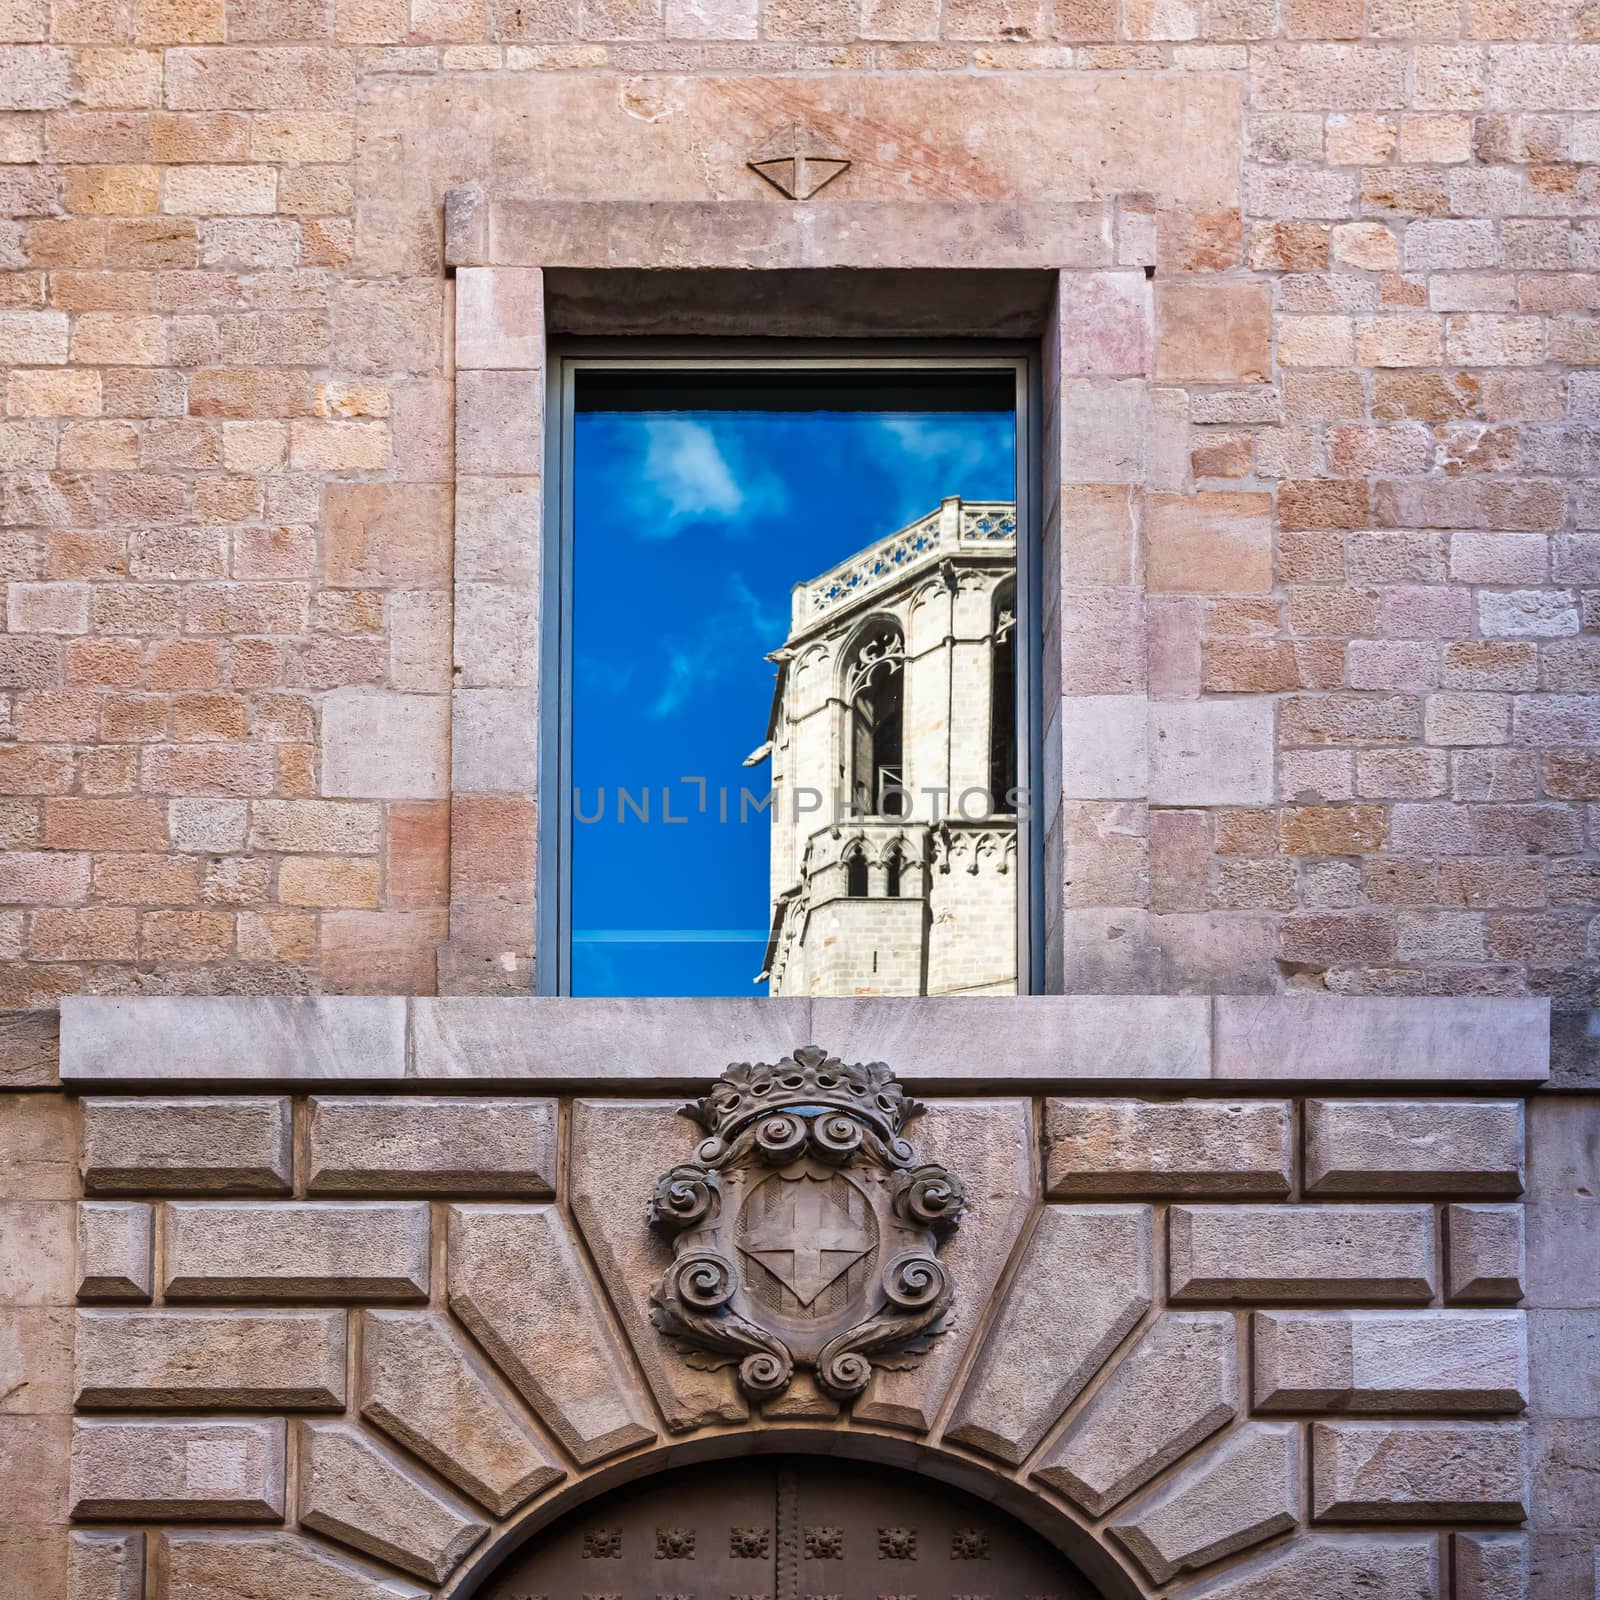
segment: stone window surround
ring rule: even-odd
[[[619,274],[611,312],[575,297],[590,323],[571,332],[616,332],[615,311],[656,278],[666,285],[648,314],[654,332],[829,334],[1042,336],[1042,687],[1041,831],[1044,842],[1044,993],[1093,987],[1094,953],[1071,950],[1061,893],[1067,801],[1210,805],[1269,801],[1273,783],[1271,698],[1260,696],[1209,702],[1152,699],[1141,674],[1114,693],[1083,692],[1082,668],[1063,641],[1144,630],[1145,600],[1137,549],[1119,581],[1079,591],[1060,585],[1062,497],[1073,492],[1083,508],[1116,500],[1133,529],[1152,451],[1153,252],[1149,211],[1110,205],[987,203],[548,202],[497,198],[476,188],[446,193],[445,256],[455,278],[456,394],[455,685],[452,704],[452,864],[450,941],[439,952],[442,994],[526,993],[536,935],[539,678],[540,547],[545,450],[546,272],[589,282]],[[746,327],[728,326],[728,311],[689,287],[699,274],[750,271],[827,285],[773,325],[770,293]],[[883,272],[963,279],[967,292],[934,290],[929,311],[853,291]],[[1028,287],[974,303],[970,290],[992,277],[1009,285],[1030,277],[1047,291],[1032,307]],[[1062,333],[1093,318],[1093,340]],[[1090,918],[1099,926],[1116,912],[1099,907]]]

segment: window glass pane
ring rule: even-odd
[[[967,373],[909,369],[849,373],[578,370],[573,435],[570,712],[571,988],[585,995],[885,994],[1014,991],[1016,966],[1015,689],[1016,434],[1012,369]]]

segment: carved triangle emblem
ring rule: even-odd
[[[791,199],[803,201],[812,197],[851,165],[850,157],[805,122],[796,120],[783,125],[772,133],[747,163],[751,170]]]

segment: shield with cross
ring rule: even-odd
[[[774,1066],[741,1064],[729,1068],[705,1098],[685,1110],[708,1130],[693,1160],[672,1168],[656,1184],[651,1224],[673,1238],[674,1256],[652,1295],[656,1324],[698,1365],[738,1362],[741,1386],[754,1398],[773,1398],[787,1387],[797,1366],[812,1370],[822,1391],[843,1401],[863,1391],[876,1364],[902,1365],[936,1335],[953,1301],[953,1285],[937,1257],[938,1244],[958,1220],[964,1194],[959,1180],[939,1165],[921,1164],[900,1131],[920,1110],[881,1063],[849,1066],[808,1045]]]

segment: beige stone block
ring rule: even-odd
[[[283,1517],[285,1425],[282,1420],[197,1422],[78,1420],[72,1426],[70,1505],[74,1517],[90,1519],[221,1519],[245,1521],[279,1521]]]
[[[449,583],[451,559],[451,497],[447,485],[348,482],[329,484],[325,492],[323,534],[320,551],[323,582],[337,587],[364,588],[439,587]]]
[[[68,1513],[68,1472],[72,1423],[68,1416],[0,1414],[0,1502],[6,1507],[5,1526],[52,1525],[65,1523]]]
[[[481,86],[473,116],[502,129],[503,157],[522,195],[646,202],[722,199],[707,158],[725,146],[747,152],[771,133],[773,110],[829,130],[861,164],[847,175],[850,206],[885,200],[936,202],[952,196],[1068,200],[1100,198],[1108,165],[1119,173],[1119,189],[1147,191],[1156,200],[1199,212],[1238,204],[1238,86],[1193,75],[983,73],[973,77],[888,71],[686,78],[673,86],[669,112],[658,103],[619,102],[605,75],[526,73]],[[440,83],[376,97],[370,111],[376,127],[462,126],[462,103]],[[415,165],[403,141],[379,140],[370,167],[372,177],[399,175]]]
[[[1153,1293],[1151,1207],[1095,1206],[1045,1206],[995,1324],[990,1329],[946,1431],[949,1438],[1015,1465],[1021,1464],[1150,1307]]]
[[[1524,1135],[1520,1101],[1350,1101],[1310,1100],[1306,1106],[1306,1190],[1314,1195],[1409,1195],[1461,1193],[1483,1195],[1515,1195],[1522,1191]]]
[[[647,1405],[635,1386],[616,1339],[561,1216],[554,1207],[458,1206],[449,1208],[447,1238],[449,1304],[569,1452],[585,1466],[655,1437]],[[542,1285],[537,1301],[523,1291],[529,1281]]]
[[[140,1532],[95,1532],[75,1531],[69,1537],[66,1600],[145,1600],[145,1535]]]
[[[1383,1523],[1445,1520],[1522,1521],[1530,1499],[1523,1424],[1351,1422],[1317,1423],[1312,1427],[1313,1515],[1315,1519]]]
[[[1097,1197],[1240,1196],[1279,1198],[1288,1194],[1292,1183],[1293,1129],[1288,1101],[1233,1102],[1213,1100],[1052,1099],[1046,1102],[1046,1193],[1052,1198]]]
[[[1144,798],[1149,784],[1147,721],[1151,704],[1144,695],[1074,695],[1065,697],[1061,704],[1062,790],[1067,799],[1105,799]]]
[[[73,1314],[68,1307],[19,1307],[0,1309],[0,1415],[62,1415],[70,1411],[72,1402]]]
[[[449,791],[449,700],[445,696],[389,693],[351,688],[325,695],[322,705],[322,785],[324,794],[338,797],[384,799],[442,799]]]
[[[1516,1311],[1432,1311],[1272,1311],[1253,1314],[1255,1408],[1270,1412],[1295,1411],[1516,1413],[1528,1397],[1528,1363],[1525,1318]]]
[[[1262,594],[1272,586],[1272,499],[1266,494],[1230,491],[1191,494],[1152,494],[1146,500],[1147,582],[1151,592],[1218,594]]]
[[[1270,376],[1271,286],[1265,282],[1198,283],[1167,280],[1160,285],[1156,298],[1156,376],[1159,381],[1181,383],[1263,382]]]
[[[315,1097],[309,1102],[307,1191],[313,1193],[507,1194],[543,1198],[553,1195],[556,1170],[556,1101],[535,1099],[404,1097]]]
[[[0,310],[0,365],[11,366],[62,365],[68,360],[68,317],[59,310]]]
[[[1522,1205],[1452,1204],[1445,1209],[1448,1273],[1448,1299],[1459,1302],[1506,1302],[1522,1298],[1527,1271]]]
[[[291,1179],[291,1105],[287,1098],[88,1098],[82,1102],[84,1183],[90,1193],[143,1192],[172,1193],[288,1193]]]
[[[137,1311],[80,1311],[76,1339],[76,1400],[84,1408],[163,1410],[256,1409],[337,1410],[343,1406],[345,1394],[345,1317],[342,1311],[193,1311],[163,1308]]]
[[[1032,1474],[1094,1516],[1102,1515],[1235,1416],[1239,1401],[1233,1317],[1225,1313],[1168,1313],[1159,1318],[1124,1357]]]
[[[166,1207],[163,1290],[169,1299],[251,1300],[425,1300],[429,1281],[429,1215],[426,1203],[221,1203],[177,1202]]]
[[[110,1300],[149,1301],[153,1286],[153,1211],[147,1204],[115,1202],[83,1202],[78,1206],[77,1293],[80,1300]]]
[[[445,1580],[489,1529],[464,1506],[433,1489],[398,1460],[351,1426],[337,1423],[302,1423],[299,1427],[300,1451],[298,1518],[301,1526],[437,1584]]]
[[[69,1202],[12,1202],[0,1204],[0,1307],[66,1305],[72,1303],[74,1287],[73,1269],[75,1209]]]
[[[157,1569],[164,1576],[154,1600],[194,1600],[200,1596],[271,1596],[297,1600],[428,1600],[432,1591],[288,1533],[253,1534],[234,1531],[161,1533]]]
[[[435,1471],[501,1518],[565,1475],[526,1421],[512,1393],[484,1366],[444,1315],[432,1312],[373,1311],[362,1314],[360,1410],[364,1419],[413,1453]]]
[[[458,370],[493,369],[542,370],[545,358],[543,275],[539,269],[518,267],[476,268],[460,268],[456,275],[456,363]]]
[[[1274,701],[1263,695],[1188,702],[1152,701],[1150,705],[1150,773],[1148,794],[1153,805],[1181,806],[1256,805],[1270,803],[1274,797]]]
[[[73,1102],[57,1094],[0,1094],[0,1199],[69,1199],[76,1194],[76,1121]],[[6,1041],[0,1036],[0,1054],[5,1051]]]
[[[1436,1271],[1433,1212],[1425,1206],[1175,1206],[1169,1210],[1169,1276],[1171,1298],[1238,1301],[1281,1299],[1336,1301],[1357,1300],[1424,1303],[1433,1296]]]
[[[1143,481],[1150,428],[1150,390],[1144,380],[1070,379],[1062,380],[1058,395],[1059,432],[1057,467],[1061,484],[1137,485]]]
[[[1157,1585],[1184,1572],[1196,1570],[1293,1528],[1300,1518],[1303,1498],[1298,1429],[1289,1424],[1247,1423],[1205,1455],[1184,1467],[1173,1480],[1132,1507],[1110,1529]]]
[[[455,793],[534,794],[538,787],[538,691],[534,689],[460,688],[452,695],[452,787]],[[531,649],[526,658],[531,669],[533,662]]]
[[[540,472],[543,452],[543,372],[464,371],[457,378],[456,457],[461,472],[500,475],[531,475]]]

